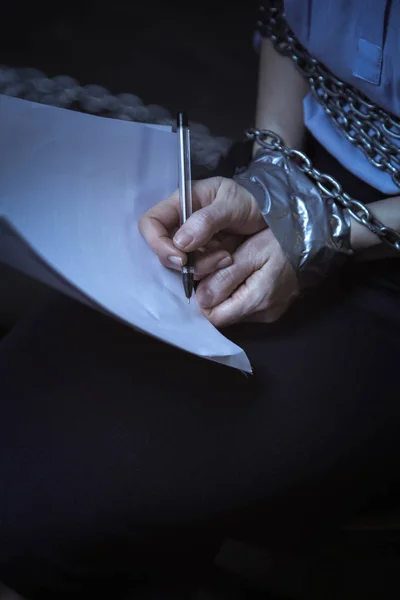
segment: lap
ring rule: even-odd
[[[2,385],[2,418],[0,424],[0,477],[5,493],[0,500],[0,572],[22,552],[79,570],[76,561],[96,570],[105,563],[110,568],[128,569],[131,553],[150,551],[155,539],[159,548],[171,548],[180,535],[211,535],[272,534],[273,529],[310,527],[320,522],[343,518],[398,484],[400,408],[398,402],[398,373],[400,318],[397,308],[400,294],[395,262],[387,261],[380,266],[356,267],[298,303],[290,313],[276,324],[233,327],[226,333],[247,351],[255,372],[251,377],[184,353],[138,333],[68,299],[59,296],[10,334],[0,345],[0,369]],[[386,271],[390,277],[370,275]]]

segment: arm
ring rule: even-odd
[[[364,226],[351,218],[351,247],[357,252],[372,250],[371,258],[376,258],[383,257],[388,255],[385,248],[377,236],[372,233]],[[368,207],[372,214],[387,226],[397,231],[400,231],[400,196],[394,196],[369,204]],[[394,256],[399,256],[399,252],[393,253]],[[368,254],[364,257],[368,259]]]
[[[305,128],[303,114],[303,99],[309,91],[308,81],[299,74],[292,60],[288,57],[284,57],[275,50],[272,43],[269,39],[263,38],[261,46],[256,117],[256,127],[262,129],[270,129],[279,134],[289,146],[300,149],[302,146]]]
[[[303,100],[309,90],[308,81],[299,73],[291,59],[278,53],[269,39],[263,38],[261,46],[256,119],[256,127],[260,129],[271,129],[280,135],[288,146],[302,149],[305,128],[303,116]],[[362,253],[365,258],[369,258],[369,249],[372,251],[370,258],[377,258],[387,256],[389,252],[383,246],[379,239],[364,226],[352,219],[351,224],[351,247],[358,253]],[[377,218],[391,228],[400,231],[400,195],[369,204],[368,207]],[[258,149],[257,143],[254,150]]]

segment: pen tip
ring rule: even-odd
[[[188,304],[190,304],[190,298],[188,298]]]

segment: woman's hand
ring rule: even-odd
[[[252,236],[239,246],[233,255],[233,264],[208,276],[201,281],[196,292],[196,297],[206,317],[218,328],[242,321],[273,322],[281,317],[299,293],[299,285],[297,277],[283,250],[270,229],[266,229]]]
[[[256,233],[265,228],[266,224],[254,198],[248,191],[231,179],[216,177],[194,182],[192,187],[194,213],[180,229],[180,207],[178,191],[146,212],[139,221],[139,228],[143,236],[164,266],[178,270],[187,262],[186,252],[197,251],[196,260],[196,279],[200,279],[206,275],[232,264],[232,255],[244,237]]]
[[[206,317],[218,328],[242,321],[257,321],[270,322],[279,318],[299,293],[298,279],[284,252],[264,220],[253,196],[235,181],[223,178],[211,178],[193,183],[194,213],[183,226],[179,228],[180,213],[179,196],[177,192],[145,213],[139,223],[140,231],[163,265],[175,269],[180,269],[186,261],[186,252],[197,251],[196,264],[196,277],[201,280],[195,294]]]

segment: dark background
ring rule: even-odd
[[[116,0],[105,2],[72,2],[47,5],[43,2],[26,4],[16,0],[3,2],[0,11],[0,64],[15,67],[34,67],[49,76],[65,74],[74,78],[82,85],[93,83],[103,86],[113,93],[132,93],[140,97],[145,104],[157,104],[166,108],[173,114],[179,109],[186,108],[191,119],[207,126],[213,135],[241,140],[245,129],[254,123],[257,71],[257,56],[253,48],[253,35],[257,18],[257,3],[248,1],[236,2],[209,1],[180,3],[157,0],[139,2]],[[368,534],[357,535],[356,551],[347,543],[340,551],[315,560],[306,557],[282,558],[281,565],[272,569],[265,555],[234,548],[224,562],[242,573],[248,568],[250,579],[270,588],[275,577],[276,587],[294,598],[379,599],[390,597],[386,593],[398,579],[399,563],[397,553],[390,551],[390,544],[381,545],[381,539],[371,545],[370,535],[380,531],[373,522]],[[30,303],[46,293],[46,288],[11,270],[0,265],[0,335],[6,331]],[[339,580],[339,593],[330,595],[333,580]],[[310,588],[310,579],[314,578],[320,593],[313,594]],[[398,585],[394,597],[398,596]]]
[[[94,83],[106,87],[113,93],[129,92],[139,96],[145,104],[159,104],[174,113],[182,107],[188,111],[192,120],[209,126],[213,134],[226,136],[233,139],[242,137],[244,129],[253,124],[257,70],[257,56],[253,49],[253,34],[257,17],[257,3],[248,1],[238,2],[215,1],[189,2],[136,1],[111,0],[103,3],[90,1],[52,4],[48,5],[42,2],[23,5],[19,2],[4,3],[1,11],[0,64],[22,67],[33,67],[43,71],[49,76],[65,74],[77,79],[82,84]]]
[[[188,110],[190,120],[207,126],[211,134],[235,140],[243,139],[245,129],[253,124],[254,118],[258,61],[253,46],[253,36],[257,19],[257,3],[246,1],[237,3],[218,0],[198,2],[138,1],[111,0],[103,3],[95,1],[46,3],[42,0],[38,2],[23,3],[19,0],[7,0],[0,5],[0,66],[37,68],[48,76],[67,75],[77,80],[81,85],[96,84],[105,87],[114,94],[131,93],[140,97],[145,105],[154,104],[165,107],[173,116],[177,110]],[[31,304],[47,293],[46,287],[5,266],[0,264],[0,336],[6,332]]]

